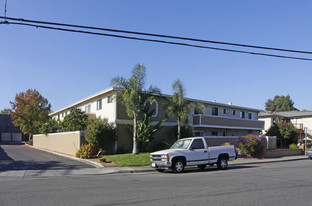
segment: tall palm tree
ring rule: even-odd
[[[143,111],[145,104],[149,102],[148,99],[153,98],[153,94],[159,94],[160,92],[158,88],[150,86],[148,90],[144,89],[146,74],[146,69],[144,65],[137,64],[133,69],[131,77],[128,79],[121,77],[117,76],[111,80],[111,86],[117,87],[117,99],[120,100],[122,104],[126,107],[126,111],[129,117],[133,119],[133,147],[132,154],[139,154],[137,139],[137,123]]]
[[[189,114],[192,109],[196,109],[199,113],[203,113],[203,105],[201,104],[196,104],[189,102],[185,100],[185,90],[183,85],[181,81],[180,80],[176,80],[172,86],[174,92],[172,96],[168,98],[168,102],[167,111],[168,116],[176,119],[178,124],[178,134],[177,139],[181,139],[181,124],[186,122]]]

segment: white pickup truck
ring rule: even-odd
[[[162,172],[170,168],[176,173],[183,173],[185,166],[196,165],[201,169],[203,169],[208,165],[212,166],[216,163],[218,168],[223,170],[228,167],[228,161],[236,159],[236,154],[234,146],[208,146],[206,138],[202,137],[193,137],[181,139],[177,141],[172,145],[170,149],[155,152],[150,155],[151,162],[151,166],[157,170],[157,171]]]

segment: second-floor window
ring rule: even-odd
[[[218,108],[214,107],[212,107],[212,115],[218,116]]]
[[[107,103],[112,103],[112,96],[111,95],[107,97]]]
[[[100,100],[97,100],[97,110],[101,110],[102,108],[102,99],[98,99]]]
[[[224,109],[224,114],[228,114],[228,109]]]
[[[91,111],[91,105],[90,104],[85,106],[85,111],[86,113],[90,113]]]
[[[240,113],[240,118],[245,118],[245,113],[246,112],[242,111]]]
[[[235,115],[235,113],[236,115],[235,110],[231,110],[231,115]]]
[[[253,119],[253,114],[252,113],[248,113],[248,119]]]

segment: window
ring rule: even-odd
[[[91,105],[90,104],[85,106],[85,111],[86,113],[90,113],[91,111]]]
[[[107,97],[107,103],[112,103],[112,96],[111,95]]]
[[[97,100],[97,110],[101,110],[102,108],[102,99],[98,99],[100,100]]]
[[[242,111],[240,113],[240,118],[245,118],[245,113],[246,112]]]
[[[218,116],[218,108],[214,107],[212,107],[212,115]]]
[[[205,149],[204,143],[203,143],[202,139],[196,139],[194,140],[193,141],[193,142],[191,146],[191,149]]]
[[[212,136],[218,136],[218,132],[217,131],[213,131],[211,132]]]
[[[252,113],[248,113],[248,119],[253,119],[253,114]]]
[[[223,136],[226,136],[226,132],[223,132]]]
[[[231,115],[235,115],[235,110],[231,110]]]
[[[224,114],[228,114],[228,109],[224,109]]]

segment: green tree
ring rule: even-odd
[[[289,111],[298,110],[298,109],[294,107],[294,103],[290,97],[289,95],[285,96],[284,95],[280,96],[276,95],[273,100],[269,98],[265,104],[265,110],[267,111],[276,112]]]
[[[27,91],[16,94],[14,102],[10,102],[12,108],[10,114],[12,119],[15,126],[19,126],[21,130],[24,134],[28,134],[31,136],[34,134],[38,133],[40,126],[48,120],[48,115],[51,110],[51,104],[49,104],[47,99],[42,96],[37,90],[33,89],[28,89]]]
[[[118,87],[117,92],[117,99],[121,101],[121,103],[126,107],[126,111],[128,116],[133,119],[133,147],[132,154],[139,154],[137,139],[137,123],[143,110],[145,104],[148,99],[153,98],[153,94],[159,94],[160,92],[158,88],[150,86],[148,90],[144,89],[146,74],[146,69],[144,65],[137,64],[132,71],[132,76],[128,79],[121,77],[117,76],[111,80],[111,85],[117,87]]]
[[[63,122],[63,131],[67,132],[70,131],[85,131],[88,123],[88,117],[84,112],[77,108],[74,107],[70,109],[70,113],[64,117]]]
[[[138,122],[137,131],[137,136],[139,151],[141,152],[145,152],[146,150],[147,144],[153,139],[153,135],[159,130],[161,126],[166,120],[167,119],[162,120],[155,124],[153,124],[152,116],[155,111],[155,109],[150,110],[150,106],[154,101],[153,99],[151,102],[149,101],[145,104],[142,115],[142,120]]]
[[[285,121],[281,121],[277,124],[275,124],[269,128],[268,132],[265,134],[268,136],[276,136],[279,141],[281,142],[280,144],[282,147],[284,142],[286,145],[284,146],[288,147],[289,144],[297,142],[296,141],[296,139],[298,135],[298,131],[296,127],[291,123],[286,123]]]
[[[60,123],[54,119],[49,119],[46,123],[42,124],[40,128],[39,129],[39,133],[47,135],[49,133],[55,133],[62,129],[62,127]]]
[[[10,114],[10,109],[6,108],[2,110],[1,109],[0,114]]]
[[[203,105],[201,104],[196,104],[189,102],[185,100],[185,90],[183,85],[180,80],[176,80],[172,86],[174,93],[171,98],[170,96],[168,99],[167,112],[168,116],[176,119],[178,124],[178,132],[177,139],[181,139],[181,124],[186,122],[190,113],[191,110],[194,109],[199,113],[203,113]]]

